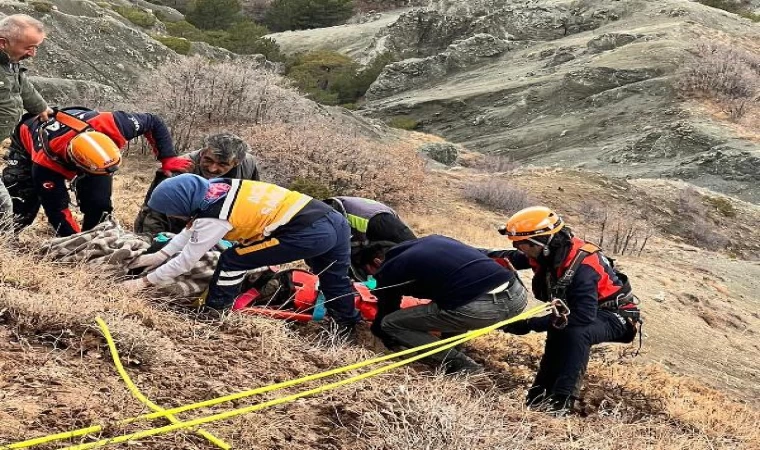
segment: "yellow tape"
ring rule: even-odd
[[[439,351],[445,350],[492,331],[510,323],[526,319],[551,310],[550,305],[539,305],[519,315],[488,327],[445,339],[421,346],[308,376],[217,398],[130,418],[120,421],[117,425],[123,425],[215,405],[297,385],[368,366],[435,347],[441,347],[428,352],[375,370],[366,374],[340,381],[326,386],[333,388],[375,375],[426,357]],[[99,426],[93,426],[77,430],[49,435],[1,447],[0,450],[12,450],[29,447],[58,440],[75,438],[88,434],[102,431],[103,427]],[[243,414],[320,392],[323,387],[301,392],[299,397],[288,396],[243,409],[247,410],[236,415]],[[174,428],[177,424],[166,427],[146,430],[141,433],[157,430],[162,430],[155,434],[197,425],[196,421],[209,419],[205,417],[182,423],[186,427]],[[84,445],[97,444],[104,441],[109,441],[98,446],[114,443],[107,439]],[[261,405],[265,405],[260,408],[247,411],[248,408],[257,407]],[[211,420],[221,420],[229,417],[223,417]],[[137,438],[131,436],[128,440]],[[81,448],[75,446],[67,448]],[[289,399],[284,401],[280,399]]]
[[[144,395],[142,393],[133,382],[123,366],[108,326],[100,317],[96,317],[96,321],[107,342],[113,360],[117,370],[122,379],[133,396],[152,410],[156,412],[165,412],[165,409],[154,403]],[[205,430],[199,429],[197,433],[221,449],[228,450],[232,448],[229,444]],[[163,416],[174,424],[183,423],[170,413]]]

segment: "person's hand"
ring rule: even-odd
[[[131,280],[129,280],[120,284],[127,292],[134,293],[138,292],[150,286],[150,283],[145,276]]]
[[[41,122],[45,122],[49,121],[51,116],[54,112],[52,108],[48,107],[45,111],[41,112],[37,117]]]
[[[127,267],[128,269],[145,268],[145,271],[148,271],[163,264],[169,257],[169,255],[162,251],[159,251],[154,253],[146,254],[140,256],[130,263]]]
[[[192,170],[194,164],[189,158],[173,156],[172,157],[168,157],[161,160],[161,169],[166,176],[170,176],[174,173],[186,173]]]
[[[526,335],[532,331],[531,323],[530,325],[529,320],[522,320],[512,323],[508,324],[500,328],[500,330],[506,333],[517,335]]]

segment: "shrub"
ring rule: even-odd
[[[350,58],[337,52],[327,51],[314,51],[298,57],[288,71],[287,77],[294,81],[295,85],[314,100],[324,104],[333,105],[350,102],[354,98],[351,83],[347,81],[355,77],[360,66]]]
[[[153,36],[153,38],[157,40],[175,52],[179,54],[185,55],[189,54],[192,45],[190,41],[184,38],[175,37],[171,36]]]
[[[274,0],[270,6],[265,16],[265,22],[273,31],[280,31],[306,29],[334,26],[345,22],[353,13],[353,0]]]
[[[38,0],[31,2],[31,4],[35,11],[43,13],[49,13],[54,10],[53,9],[53,5],[51,2],[42,0]]]
[[[156,22],[156,17],[151,13],[135,7],[123,6],[116,6],[112,8],[119,14],[131,22],[139,26],[146,28],[152,27]]]
[[[263,174],[270,181],[283,186],[294,186],[297,180],[317,180],[330,193],[365,196],[396,206],[407,203],[413,203],[420,199],[424,190],[424,163],[409,144],[390,145],[377,143],[354,133],[343,125],[324,118],[313,118],[307,121],[268,124],[249,128],[244,135],[261,165]]]
[[[296,177],[292,182],[288,188],[289,189],[305,194],[317,199],[325,199],[336,195],[336,193],[330,189],[330,187],[322,183],[318,180],[300,177]]]
[[[731,201],[723,197],[711,197],[707,196],[703,199],[705,203],[715,208],[716,211],[721,215],[725,217],[736,217],[736,210],[733,205]]]
[[[246,19],[236,23],[227,30],[227,34],[221,41],[222,47],[239,54],[252,54],[256,53],[257,46],[254,44],[262,37],[270,32],[267,28],[252,21]]]
[[[277,120],[293,120],[316,113],[314,106],[300,97],[280,76],[245,62],[215,62],[199,57],[193,57],[166,64],[159,69],[145,74],[138,84],[144,88],[135,90],[131,99],[135,106],[142,110],[154,111],[166,120],[179,151],[188,151],[208,131],[220,128],[235,128],[245,125],[264,123]]]
[[[534,203],[529,195],[525,190],[511,185],[503,179],[493,179],[489,180],[471,183],[465,187],[464,194],[465,198],[469,199],[505,214],[510,214],[532,205]]]
[[[187,13],[185,16],[187,21],[200,29],[207,30],[226,30],[240,19],[241,5],[239,0],[194,0],[190,5]]]
[[[676,204],[673,219],[666,230],[684,238],[694,245],[712,250],[724,250],[730,243],[728,238],[715,230],[720,226],[709,215],[702,194],[692,187],[688,187],[681,190]]]
[[[694,59],[686,64],[678,82],[679,88],[686,96],[705,97],[718,102],[725,111],[729,113],[732,119],[737,120],[745,114],[749,105],[757,98],[760,85],[760,56],[751,53],[740,49],[720,44],[706,43],[697,46]]]
[[[414,130],[420,128],[420,122],[412,117],[406,116],[396,116],[387,121],[387,124],[391,127],[406,130]]]
[[[653,229],[645,220],[637,218],[629,211],[612,210],[608,205],[600,204],[596,201],[583,201],[578,208],[586,224],[583,230],[585,234],[581,237],[597,244],[609,255],[641,255],[654,233]]]
[[[166,30],[170,35],[187,39],[199,41],[202,34],[202,31],[189,22],[182,20],[184,21],[180,21],[171,23],[165,23]]]

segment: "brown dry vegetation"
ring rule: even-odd
[[[478,390],[466,380],[444,377],[417,365],[329,393],[204,427],[239,448],[435,449],[560,449],[564,448],[751,449],[760,445],[759,413],[752,404],[738,402],[742,392],[756,399],[757,389],[751,387],[760,349],[750,347],[759,318],[752,318],[752,299],[741,300],[737,275],[727,275],[715,256],[701,255],[706,265],[695,279],[694,256],[669,243],[660,232],[641,257],[628,255],[620,259],[642,298],[651,299],[661,289],[668,293],[665,303],[648,301],[644,357],[630,359],[631,346],[608,345],[596,349],[589,368],[582,415],[558,420],[523,408],[520,401],[537,365],[542,348],[542,336],[514,337],[494,332],[469,346],[474,357],[486,364],[496,388]],[[174,406],[302,376],[370,357],[377,346],[364,329],[358,346],[337,347],[329,337],[319,337],[315,327],[292,327],[281,322],[233,315],[219,321],[208,321],[147,296],[131,297],[114,286],[108,277],[97,277],[85,267],[64,266],[29,253],[12,250],[3,242],[0,265],[0,444],[95,423],[110,422],[145,411],[120,382],[92,319],[100,314],[111,326],[129,373],[150,399],[163,406]],[[429,173],[425,189],[435,193],[423,206],[401,211],[418,233],[445,233],[478,245],[504,246],[503,238],[493,231],[505,216],[463,200],[462,191],[474,173]],[[579,172],[523,170],[508,175],[510,182],[533,193],[540,201],[562,210],[578,230],[584,228],[583,203],[591,197],[623,210],[637,189]],[[130,158],[116,180],[117,218],[129,225],[150,179],[151,162]],[[183,432],[142,440],[143,448],[213,448],[193,434]],[[22,234],[22,246],[27,249],[48,234],[43,223]],[[744,351],[717,356],[729,341]],[[728,390],[728,395],[706,386],[703,381]],[[745,206],[736,204],[738,215],[750,214]],[[255,403],[253,399],[235,402],[237,407]],[[688,306],[691,312],[684,318],[681,308]],[[199,413],[185,413],[180,418],[196,417]],[[697,377],[674,376],[673,371]],[[682,330],[690,329],[687,341]]]

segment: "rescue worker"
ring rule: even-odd
[[[43,120],[48,120],[48,116],[52,111],[42,97],[28,79],[25,68],[20,65],[21,61],[35,56],[38,49],[46,37],[44,26],[40,21],[24,14],[14,14],[3,18],[0,22],[0,143],[9,137],[25,110],[33,115],[37,115]],[[11,198],[0,178],[0,230],[12,223],[12,203]]]
[[[218,178],[241,179],[258,181],[260,177],[255,158],[251,155],[249,145],[238,136],[227,132],[205,136],[202,149],[181,156],[190,160],[193,168],[187,173],[194,173],[207,179]],[[159,170],[145,197],[144,203],[135,221],[134,228],[135,232],[155,235],[161,232],[180,233],[186,224],[180,220],[171,219],[165,215],[152,210],[146,205],[153,191],[158,184],[168,178],[164,172]]]
[[[395,243],[416,239],[415,234],[399,217],[393,209],[386,205],[377,201],[359,197],[339,196],[323,200],[346,217],[351,228],[351,249],[352,259],[351,270],[353,277],[359,281],[367,281],[367,275],[361,268],[370,261],[366,251],[372,243],[383,241]]]
[[[598,247],[575,237],[558,214],[546,207],[530,207],[515,213],[499,231],[511,240],[516,250],[488,251],[489,255],[501,263],[519,269],[532,269],[534,273],[532,285],[534,296],[543,301],[562,300],[569,310],[569,314],[528,319],[504,327],[505,332],[521,335],[534,331],[547,333],[544,353],[535,379],[527,394],[526,402],[528,406],[542,406],[561,415],[571,410],[579,394],[581,382],[587,366],[592,346],[603,342],[631,343],[635,336],[641,315],[626,276],[614,270],[611,261],[603,255]]]
[[[187,228],[177,235],[159,252],[140,256],[129,268],[145,267],[157,269],[146,276],[125,282],[125,287],[131,290],[138,290],[151,285],[169,282],[177,276],[190,270],[197,261],[222,238],[238,243],[222,253],[205,297],[205,306],[219,311],[231,307],[249,270],[264,266],[281,264],[303,259],[319,277],[320,287],[326,298],[326,307],[342,333],[350,334],[361,317],[354,306],[354,295],[348,273],[350,261],[349,227],[344,217],[325,204],[306,195],[271,184],[255,181],[231,179],[207,179],[194,174],[184,174],[166,180],[157,186],[148,202],[150,208],[166,215],[189,221]],[[164,264],[167,259],[178,253],[177,257]]]
[[[14,227],[17,232],[32,224],[41,205],[49,221],[58,236],[68,236],[94,227],[112,212],[112,174],[117,170],[121,160],[120,148],[135,137],[146,136],[165,172],[181,172],[189,169],[190,161],[176,156],[171,137],[165,124],[159,117],[149,113],[101,112],[73,107],[55,111],[51,121],[28,115],[24,117],[13,133],[11,147],[7,157],[8,165],[3,171],[3,179],[13,199]],[[84,216],[81,228],[69,209],[70,198],[67,188],[67,180],[75,192],[78,204]]]
[[[438,341],[430,332],[441,332],[442,337],[455,335],[488,326],[521,313],[527,304],[527,292],[514,271],[500,265],[477,249],[450,238],[438,235],[431,235],[392,246],[378,244],[374,246],[375,259],[364,269],[377,277],[377,289],[374,293],[378,300],[378,313],[371,327],[372,332],[390,349],[400,346],[411,348]],[[428,362],[443,366],[446,372],[480,373],[484,368],[460,350],[452,349],[429,356]],[[432,303],[400,310],[403,295],[432,300]]]

